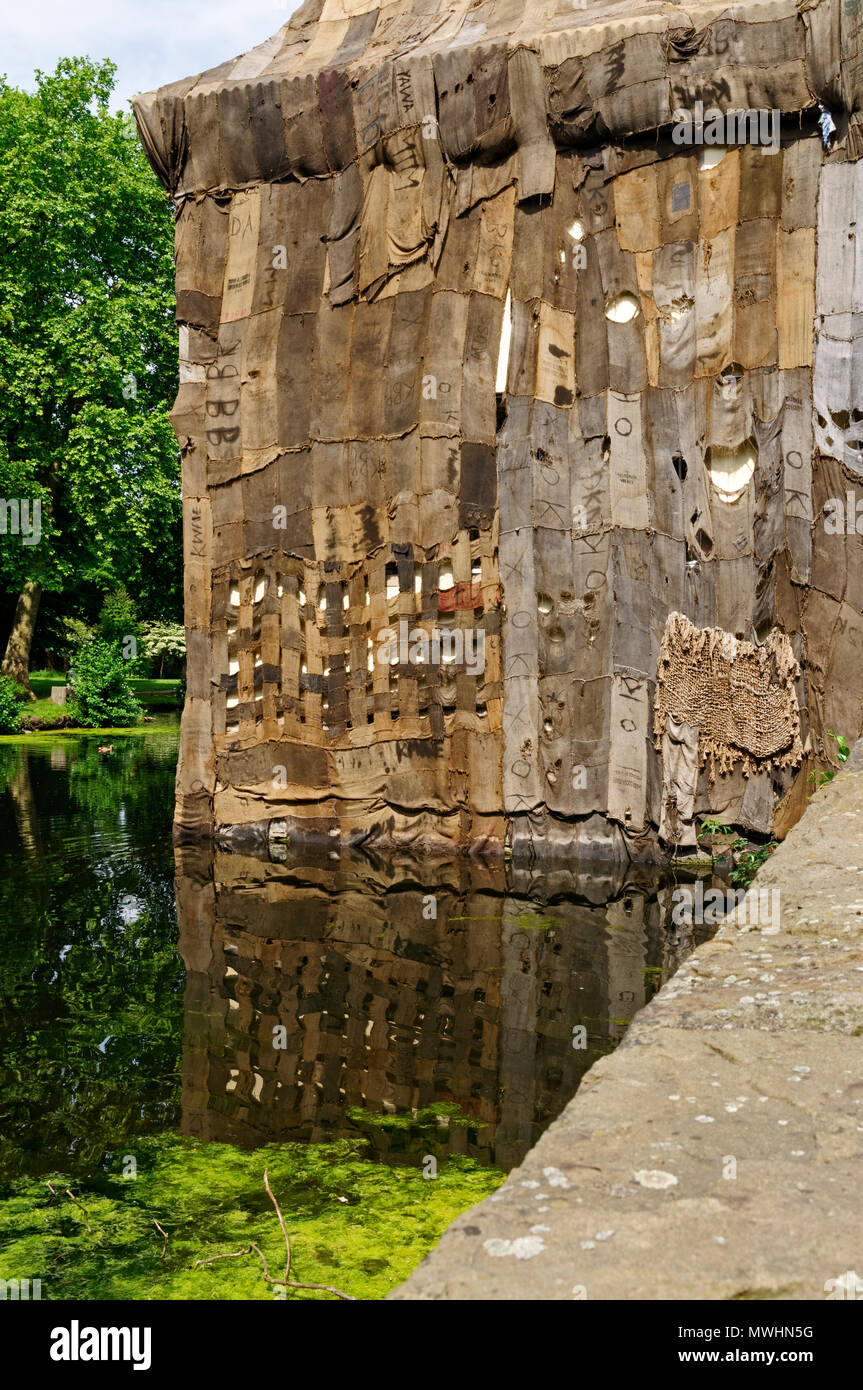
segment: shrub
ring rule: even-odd
[[[133,693],[129,681],[129,669],[117,645],[97,638],[82,644],[76,655],[74,667],[70,674],[75,700],[83,727],[100,727],[121,726],[138,723],[144,711]]]
[[[12,680],[5,676],[0,676],[0,733],[5,734],[15,733],[19,731],[21,718],[21,703],[25,696],[25,692]]]

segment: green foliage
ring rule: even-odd
[[[732,828],[717,818],[706,817],[700,824],[699,838],[717,839],[724,842],[721,847],[723,854],[730,853],[734,860],[734,867],[730,875],[731,882],[740,887],[748,887],[760,867],[772,854],[777,847],[777,841],[772,841],[762,846],[751,846],[747,840],[736,834]]]
[[[137,723],[143,715],[143,708],[133,693],[130,683],[128,665],[117,646],[98,638],[83,644],[77,651],[71,681],[81,722],[86,727],[114,727]]]
[[[98,754],[99,735],[35,735],[0,747],[0,802],[0,922],[6,926],[0,958],[0,1175],[49,1172],[62,1167],[76,1179],[101,1165],[105,1152],[134,1142],[137,1136],[179,1121],[183,970],[176,943],[177,926],[170,824],[177,742],[176,728],[158,736],[116,738],[112,755]]]
[[[21,706],[22,697],[24,693],[20,687],[8,677],[0,676],[0,733],[5,734],[15,733],[19,729],[22,711]]]
[[[772,841],[762,846],[751,848],[746,840],[738,838],[730,845],[735,856],[735,867],[730,876],[732,882],[740,887],[748,887],[758,870],[772,854],[778,846],[777,841]]]
[[[828,729],[828,734],[836,743],[837,747],[836,754],[840,763],[844,764],[848,760],[851,751],[846,740],[845,736],[836,734],[832,729]]]
[[[846,740],[845,736],[836,734],[832,729],[827,729],[828,736],[836,742],[836,756],[841,765],[848,760],[851,751]],[[809,781],[813,786],[813,792],[833,780],[837,774],[837,769],[832,768],[818,772],[812,771],[809,775]]]
[[[97,628],[76,617],[67,617],[62,622],[65,649],[71,654],[85,642],[90,640],[97,635]]]
[[[158,676],[163,676],[167,665],[168,669],[178,669],[186,655],[185,629],[183,625],[161,622],[147,622],[141,625],[141,654],[156,667]]]
[[[701,823],[699,833],[699,837],[723,838],[732,836],[734,833],[731,827],[718,819],[707,817]]]
[[[411,1273],[458,1215],[497,1189],[506,1177],[501,1170],[482,1168],[469,1159],[452,1158],[440,1164],[436,1178],[425,1180],[420,1165],[391,1167],[369,1161],[366,1141],[271,1145],[250,1152],[166,1136],[136,1140],[129,1148],[109,1156],[103,1171],[90,1180],[71,1181],[65,1172],[48,1176],[58,1195],[53,1197],[43,1181],[16,1180],[0,1193],[0,1276],[42,1279],[42,1299],[273,1300],[275,1290],[262,1277],[262,1262],[254,1252],[195,1269],[195,1261],[246,1250],[253,1240],[265,1254],[272,1277],[284,1272],[285,1244],[264,1187],[264,1170],[283,1214],[292,1245],[291,1279],[298,1282],[330,1285],[360,1300],[381,1299]],[[332,1300],[333,1294],[287,1289],[288,1300]],[[137,1176],[123,1178],[124,1153],[136,1157]],[[63,1194],[68,1186],[87,1215]],[[154,1224],[157,1220],[168,1237],[167,1246]]]
[[[121,644],[127,636],[137,636],[139,630],[138,619],[135,605],[124,586],[121,586],[113,592],[105,596],[99,615],[99,634],[105,642]]]
[[[17,593],[25,580],[40,581],[47,594],[65,594],[73,612],[82,594],[92,610],[95,595],[125,584],[149,612],[172,617],[179,613],[181,569],[179,458],[168,412],[176,390],[176,332],[174,324],[173,212],[142,151],[130,115],[108,110],[115,76],[114,64],[77,58],[61,60],[53,74],[37,73],[35,92],[21,91],[0,79],[0,495],[42,501],[42,539],[37,546],[5,545],[0,556],[0,588]]]

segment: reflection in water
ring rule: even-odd
[[[0,744],[0,1181],[18,1173],[85,1172],[101,1163],[107,1150],[126,1152],[136,1136],[176,1123],[181,1023],[182,969],[177,953],[170,814],[177,744],[177,727],[163,720],[150,734],[116,740],[113,756],[99,755],[97,737],[68,735]]]
[[[460,1153],[510,1169],[569,1101],[589,1065],[618,1042],[630,1020],[694,945],[692,930],[671,925],[671,887],[641,869],[542,873],[468,861],[389,864],[345,852],[315,859],[280,848],[280,860],[185,845],[177,850],[180,947],[186,967],[182,1111],[184,1133],[250,1147],[274,1140],[326,1140],[365,1131],[382,1156]]]
[[[357,853],[314,857],[281,848],[279,859],[202,848],[171,850],[170,828],[177,725],[115,743],[114,755],[104,757],[91,737],[0,744],[0,1179],[19,1172],[90,1172],[112,1154],[130,1153],[136,1136],[176,1127],[182,1062],[182,1128],[189,1134],[251,1147],[269,1140],[323,1140],[366,1133],[379,1156],[397,1161],[462,1152],[510,1168],[570,1099],[586,1069],[620,1039],[628,1022],[693,945],[692,930],[671,925],[671,885],[642,870],[532,871],[474,861],[386,863]],[[173,882],[176,855],[181,952],[187,968],[185,983],[178,954]]]

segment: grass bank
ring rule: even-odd
[[[132,690],[143,705],[148,708],[180,708],[182,704],[182,682],[178,679],[132,679],[130,683]],[[52,686],[65,684],[68,678],[64,672],[38,671],[30,673],[31,687],[39,704],[46,703],[50,705],[50,692]],[[28,713],[37,713],[36,705],[31,702],[28,707]],[[52,705],[52,710],[60,708]]]

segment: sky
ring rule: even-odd
[[[132,95],[196,74],[252,48],[275,33],[299,6],[300,0],[41,0],[37,5],[12,0],[4,7],[3,32],[0,41],[0,73],[14,86],[33,89],[35,69],[52,72],[61,57],[112,58],[118,69],[113,107],[121,109]]]

